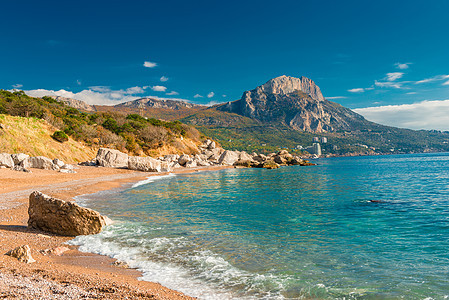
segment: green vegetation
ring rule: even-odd
[[[62,131],[56,131],[51,137],[57,141],[63,143],[63,142],[67,142],[69,139],[67,135],[67,134]]]
[[[101,146],[112,147],[135,154],[154,154],[156,149],[163,147],[175,148],[181,151],[189,152],[191,146],[180,141],[185,139],[199,141],[200,133],[192,127],[177,121],[170,122],[158,120],[154,118],[145,118],[135,114],[126,115],[112,112],[105,112],[87,113],[68,106],[50,97],[35,98],[27,96],[23,91],[10,92],[0,89],[0,113],[14,116],[33,117],[45,120],[59,130],[53,134],[53,138],[59,141],[64,141],[65,137],[69,136],[78,141],[82,141],[90,146]]]

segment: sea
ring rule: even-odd
[[[103,254],[117,259],[142,272],[141,280],[152,281],[201,299],[449,299],[449,153],[350,157],[318,159],[315,166],[304,167],[298,166],[283,167],[274,170],[256,169],[230,169],[153,177],[141,182],[115,190],[77,197],[78,202],[111,218],[115,222],[99,234],[78,237],[69,243],[80,246],[81,251]]]

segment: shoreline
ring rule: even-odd
[[[128,297],[135,299],[195,299],[176,291],[165,287],[157,283],[138,280],[142,273],[134,269],[129,269],[112,265],[115,259],[102,255],[80,252],[76,246],[67,246],[71,249],[61,256],[51,255],[43,255],[38,251],[66,245],[73,237],[64,237],[50,234],[27,227],[28,213],[28,195],[36,189],[53,197],[75,202],[75,197],[123,187],[125,185],[139,182],[154,176],[168,175],[169,173],[155,173],[139,172],[123,169],[80,166],[76,174],[63,174],[53,171],[33,169],[33,173],[26,173],[18,172],[7,169],[0,169],[0,250],[2,254],[16,247],[26,244],[31,247],[31,253],[36,262],[29,264],[23,263],[14,258],[4,255],[0,255],[0,296],[7,298],[21,297],[37,298],[57,294],[66,293],[67,298],[94,297],[117,299]],[[183,174],[232,168],[224,166],[178,169],[170,173]],[[25,284],[25,288],[17,288],[18,284],[27,282],[31,278],[33,283]]]

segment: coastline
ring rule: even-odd
[[[136,279],[142,275],[139,271],[112,265],[115,260],[105,256],[81,252],[74,246],[69,246],[70,250],[66,252],[61,256],[51,255],[43,255],[38,251],[64,245],[72,237],[63,237],[27,228],[28,212],[28,196],[33,190],[38,190],[44,193],[64,200],[73,201],[75,197],[112,189],[144,180],[151,176],[167,175],[169,173],[147,173],[121,169],[90,167],[80,166],[76,174],[64,174],[52,171],[33,169],[33,173],[26,173],[18,172],[7,169],[0,169],[0,250],[2,254],[16,247],[26,244],[31,247],[31,253],[36,262],[29,264],[23,263],[14,258],[0,254],[0,296],[7,298],[19,297],[24,298],[33,298],[64,293],[68,298],[89,297],[96,297],[112,299],[118,299],[129,297],[136,299],[194,299],[179,292],[167,288],[157,283],[142,281]],[[175,174],[218,170],[230,167],[219,166],[174,170]]]

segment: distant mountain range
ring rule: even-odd
[[[314,136],[328,136],[329,143],[324,146],[324,151],[335,154],[358,153],[405,153],[435,151],[449,151],[449,133],[444,132],[402,129],[382,125],[371,122],[355,112],[336,103],[326,100],[320,89],[311,79],[304,77],[297,78],[288,76],[279,76],[252,90],[245,91],[239,100],[215,105],[210,107],[181,101],[144,98],[111,106],[88,106],[84,108],[77,100],[70,102],[65,98],[60,100],[78,109],[130,113],[137,113],[144,116],[170,120],[178,120],[195,126],[203,133],[221,142],[224,147],[250,151],[273,151],[282,147],[291,148],[310,145]]]

